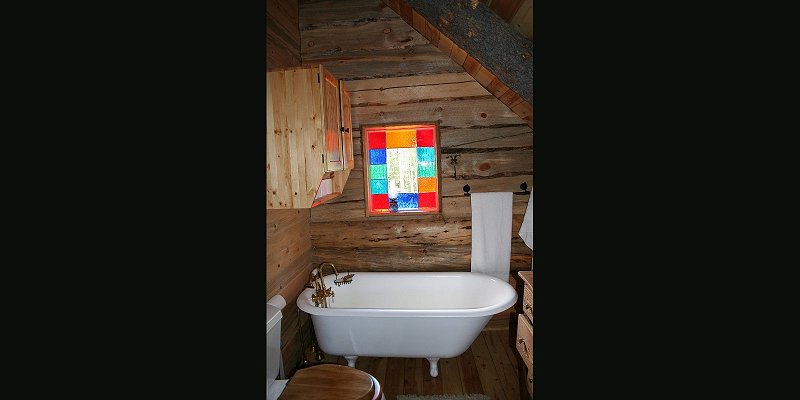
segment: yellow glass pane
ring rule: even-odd
[[[436,178],[429,177],[427,178],[418,178],[418,193],[429,192],[436,192],[437,186]]]
[[[405,148],[416,147],[416,130],[386,130],[386,148]]]

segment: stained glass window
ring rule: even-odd
[[[430,125],[415,125],[362,127],[362,137],[364,148],[364,163],[365,185],[368,215],[389,215],[397,213],[434,213],[440,211],[437,126]]]

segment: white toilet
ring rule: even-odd
[[[276,380],[280,371],[283,378],[283,365],[280,350],[280,345],[281,325],[280,321],[282,317],[281,310],[286,304],[285,300],[282,296],[278,295],[273,297],[267,302],[266,323],[266,327],[267,337],[266,341],[267,349],[267,400],[277,400],[279,395],[284,389],[288,381],[283,379]]]
[[[287,305],[285,300],[282,296],[278,295],[269,299],[267,303],[266,325],[267,335],[267,400],[278,400],[279,398],[289,400],[301,399],[306,400],[369,400],[386,399],[383,395],[378,381],[368,373],[352,368],[340,365],[326,364],[314,366],[297,371],[291,380],[277,379],[279,372],[282,379],[284,376],[282,358],[280,350],[281,322],[282,315],[281,310]],[[328,377],[330,379],[319,380],[320,375]]]

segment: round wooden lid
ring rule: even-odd
[[[335,364],[324,364],[298,370],[289,381],[286,387],[279,397],[280,400],[377,400],[381,398],[381,392],[380,385],[374,377],[367,373],[354,368]]]

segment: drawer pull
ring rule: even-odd
[[[518,338],[518,343],[522,344],[523,348],[523,350],[526,352],[524,353],[528,353],[527,347],[525,342],[523,338]]]
[[[531,309],[531,305],[526,303],[524,305],[524,309]]]

